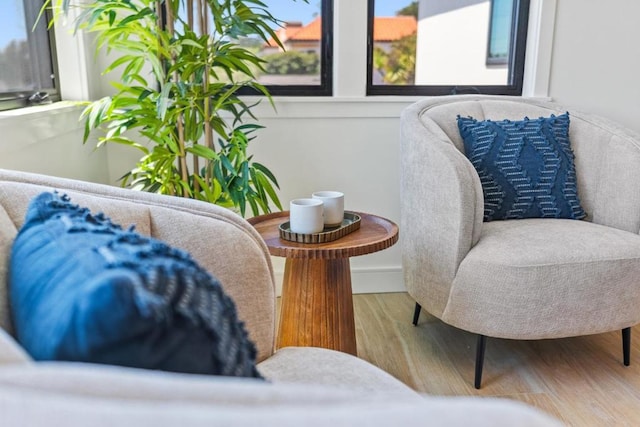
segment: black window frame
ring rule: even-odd
[[[367,96],[436,96],[460,94],[480,94],[522,96],[523,83],[530,0],[515,0],[514,6],[514,19],[512,19],[512,35],[510,43],[510,51],[508,60],[509,70],[508,83],[504,85],[373,85],[373,49],[374,45],[373,34],[373,29],[375,13],[375,0],[368,0],[367,59],[367,83],[366,92]]]
[[[38,20],[44,0],[25,0],[23,3],[25,15],[25,26],[27,30],[27,40],[30,58],[32,64],[31,71],[34,81],[38,82],[38,89],[26,89],[7,92],[0,92],[0,111],[27,107],[60,100],[60,94],[57,76],[58,72],[56,57],[54,29],[49,29],[49,24],[53,18],[50,10],[46,10]],[[42,62],[50,62],[50,68],[41,66]]]
[[[321,0],[321,13],[322,29],[320,53],[321,58],[320,85],[264,85],[272,96],[333,96],[333,17],[334,11],[333,0]],[[260,94],[249,88],[242,88],[238,93],[246,95],[257,95]]]

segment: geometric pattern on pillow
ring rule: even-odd
[[[484,204],[484,221],[504,219],[539,218],[554,218],[583,219],[586,215],[578,198],[574,157],[569,138],[569,113],[557,116],[553,115],[547,118],[530,119],[526,117],[519,121],[506,120],[498,121],[487,120],[479,121],[470,117],[465,118],[458,116],[458,125],[465,147],[465,153],[477,171],[483,188]]]
[[[46,192],[34,198],[29,206],[24,224],[13,243],[9,279],[12,316],[18,340],[35,360],[62,360],[101,363],[178,372],[261,378],[255,366],[256,350],[236,312],[235,304],[224,291],[219,281],[196,263],[187,252],[172,247],[161,241],[138,234],[133,227],[124,230],[101,213],[94,215],[88,209],[72,204],[67,196]]]

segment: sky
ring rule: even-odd
[[[22,2],[22,0],[9,0],[8,5],[3,4],[2,10],[0,14],[0,48],[3,48],[10,41],[14,39],[25,39],[26,35],[26,30],[24,20],[24,12]],[[2,0],[4,4],[8,0]]]

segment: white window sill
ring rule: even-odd
[[[13,119],[20,118],[31,119],[39,115],[64,114],[77,111],[79,114],[84,107],[76,102],[64,101],[60,101],[49,104],[34,106],[3,111],[0,111],[0,120],[5,119]]]
[[[402,110],[413,103],[426,98],[426,96],[378,96],[356,97],[273,97],[275,110],[265,97],[246,96],[242,97],[249,106],[259,101],[261,102],[251,111],[260,119],[315,118],[315,119],[338,118],[399,118]],[[545,100],[550,99],[537,97],[534,99]]]

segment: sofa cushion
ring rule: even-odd
[[[371,392],[383,390],[389,393],[408,394],[412,395],[416,393],[393,376],[377,367],[361,359],[342,352],[322,348],[308,347],[286,347],[280,349],[270,358],[258,364],[258,369],[265,378],[276,383],[300,383],[313,384]]]
[[[479,121],[470,117],[458,117],[458,127],[464,143],[465,153],[478,172],[483,189],[484,199],[484,221],[503,219],[545,218],[583,219],[586,215],[578,199],[574,158],[569,139],[569,113],[557,116],[553,115],[547,118],[496,121],[488,120]]]
[[[161,241],[141,236],[132,227],[126,230],[101,214],[94,215],[87,209],[71,204],[69,198],[55,193],[43,193],[33,199],[27,211],[25,222],[13,244],[10,265],[9,285],[13,320],[18,340],[35,360],[64,360],[102,363],[180,372],[259,377],[255,364],[255,348],[237,317],[234,303],[224,292],[220,283],[193,260],[188,253],[171,247]]]

